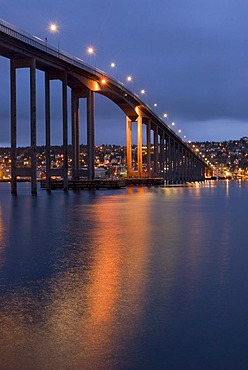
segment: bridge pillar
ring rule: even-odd
[[[36,169],[37,165],[36,154],[37,150],[36,145],[36,63],[34,59],[31,67],[30,68],[30,117],[31,123],[30,121],[31,128],[30,132],[31,136],[30,138],[31,144],[31,190],[32,194],[36,194],[37,192],[37,180]]]
[[[160,176],[164,178],[162,179],[165,179],[165,169],[164,171],[165,163],[165,134],[163,130],[160,135],[160,157],[159,161],[160,167]]]
[[[182,181],[182,173],[183,167],[182,160],[183,162],[182,157],[182,147],[179,143],[178,145],[178,171],[179,183],[183,182]]]
[[[165,137],[165,165],[166,169],[165,176],[166,184],[170,183],[169,182],[169,137],[167,134]]]
[[[158,127],[156,124],[154,131],[154,177],[157,177],[158,175]]]
[[[147,145],[147,175],[149,179],[151,176],[151,120],[148,120],[147,125],[146,137]]]
[[[192,169],[193,178],[195,181],[198,180],[197,177],[197,171],[196,164],[196,160],[193,156],[193,171]]]
[[[72,119],[71,117],[72,123],[72,176],[74,179],[79,178],[80,166],[80,135],[79,104],[79,99],[78,94],[77,96],[73,90],[72,89],[71,98],[71,111]]]
[[[13,59],[10,62],[10,82],[11,104],[11,193],[16,194],[17,192],[16,171],[16,118],[16,69],[13,63]]]
[[[168,179],[169,183],[172,183],[173,181],[172,177],[173,165],[174,160],[173,153],[174,153],[173,146],[173,141],[171,137],[169,137],[168,140],[168,168],[169,172],[168,175]]]
[[[193,179],[193,158],[191,154],[189,156],[189,177],[192,182]]]
[[[46,189],[47,191],[51,191],[51,177],[50,173],[51,167],[51,158],[50,154],[51,150],[51,134],[50,113],[50,81],[49,74],[46,70],[45,75],[45,107],[46,133]]]
[[[90,90],[88,91],[87,102],[87,138],[88,158],[88,179],[90,180],[94,179],[94,170],[95,158],[94,127],[94,92]]]
[[[132,164],[132,122],[129,117],[126,117],[126,158],[127,176],[129,178],[131,178]]]
[[[142,114],[143,113],[139,112],[139,115],[137,119],[137,153],[138,171],[138,177],[141,178],[142,178],[142,127],[143,119]]]
[[[178,183],[178,142],[177,144],[175,140],[174,143],[174,182],[177,183]]]
[[[26,59],[11,59],[10,69],[11,91],[11,192],[16,195],[17,191],[17,184],[16,179],[18,175],[23,175],[25,171],[25,176],[31,177],[31,193],[36,195],[37,191],[36,162],[36,95],[36,60],[33,58],[28,58]],[[16,68],[29,68],[30,72],[30,149],[31,167],[25,169],[23,172],[22,169],[17,169],[16,162],[16,146],[17,142],[16,138],[17,126],[16,98],[16,97]]]
[[[62,107],[63,127],[63,158],[64,162],[63,171],[63,190],[66,191],[68,190],[68,121],[67,100],[67,72],[64,72],[62,80]]]

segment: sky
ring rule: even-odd
[[[104,71],[125,84],[127,88],[136,93],[162,118],[164,113],[168,114],[167,124],[175,122],[174,131],[182,130],[180,134],[187,141],[212,141],[235,140],[248,135],[248,20],[248,0],[52,0],[0,0],[0,17],[27,32],[42,38],[48,37],[48,43],[65,51]],[[125,144],[125,117],[123,112],[106,98],[96,95],[96,144]],[[9,84],[9,61],[0,57],[0,120],[1,124],[0,145],[10,145]],[[18,75],[18,145],[28,145],[29,131],[29,109],[28,105],[29,83],[27,70],[19,70]],[[57,144],[62,143],[61,104],[61,89],[60,82],[52,82],[52,143]],[[44,144],[44,74],[38,70],[37,75],[37,109],[38,145]],[[85,116],[85,101],[80,102],[81,113],[81,142],[86,143]],[[49,30],[49,25],[55,21],[60,29],[58,34],[52,34]],[[94,46],[95,56],[89,56],[86,51],[88,46]],[[132,74],[133,81],[129,84],[125,78]],[[110,68],[110,62],[115,62],[116,68]],[[145,89],[145,95],[140,95],[141,89]]]

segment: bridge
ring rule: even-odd
[[[86,99],[87,111],[87,122],[88,180],[94,180],[95,146],[95,135],[94,131],[95,121],[94,109],[95,105],[95,94],[101,94],[108,98],[124,112],[124,122],[126,126],[126,157],[127,177],[140,179],[144,177],[153,178],[162,177],[167,184],[191,181],[201,181],[205,179],[206,172],[211,170],[207,163],[200,157],[157,115],[141,100],[139,96],[127,89],[123,84],[99,69],[89,65],[82,60],[63,51],[50,46],[47,41],[31,35],[23,31],[3,20],[0,20],[0,55],[10,60],[10,114],[11,136],[11,193],[17,193],[17,177],[31,177],[31,193],[37,193],[36,161],[36,69],[44,71],[45,93],[45,132],[46,160],[46,189],[51,190],[51,177],[56,176],[63,177],[63,189],[68,190],[68,124],[71,123],[72,141],[72,179],[78,180],[83,175],[80,166],[80,130],[79,103],[80,99]],[[31,166],[27,168],[17,168],[17,100],[16,95],[17,85],[16,72],[18,68],[28,68],[30,72],[30,150]],[[63,141],[63,168],[55,169],[51,167],[50,151],[51,147],[51,124],[50,113],[51,109],[50,80],[60,80],[62,84],[62,119]],[[137,125],[137,171],[132,170],[132,126],[135,121]],[[146,145],[147,149],[146,160],[147,172],[143,171],[142,135],[143,125],[146,125]],[[69,123],[68,116],[68,86],[71,90],[71,118]],[[151,134],[153,130],[154,146],[151,145]]]

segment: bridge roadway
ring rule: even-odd
[[[31,35],[0,19],[0,55],[10,59],[11,139],[11,193],[17,193],[17,176],[27,176],[31,178],[31,193],[37,193],[36,166],[36,69],[44,71],[45,79],[46,174],[46,189],[51,190],[51,176],[62,176],[64,190],[68,190],[68,136],[67,87],[71,88],[71,121],[73,154],[72,163],[72,178],[77,179],[81,177],[80,162],[80,149],[79,134],[80,130],[79,107],[79,99],[87,99],[87,120],[88,180],[94,180],[95,143],[94,124],[94,93],[101,94],[108,98],[122,110],[126,117],[126,154],[127,176],[141,178],[145,176],[150,177],[163,177],[166,183],[177,183],[189,181],[199,181],[204,180],[206,171],[211,170],[203,159],[201,158],[172,130],[134,93],[130,91],[120,82],[107,75],[99,69],[91,67],[82,60],[54,47],[50,46],[46,41]],[[16,167],[17,121],[16,98],[16,72],[17,68],[29,68],[30,72],[30,152],[31,164],[30,168],[20,168]],[[63,150],[64,162],[62,169],[51,169],[50,150],[51,145],[50,112],[50,80],[62,80],[62,98]],[[132,170],[132,122],[137,122],[137,171]],[[147,126],[146,131],[147,151],[146,160],[147,172],[143,172],[142,133],[143,125]],[[154,130],[154,142],[151,146],[151,130]]]

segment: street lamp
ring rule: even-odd
[[[60,36],[59,32],[59,28],[57,24],[55,23],[51,23],[49,27],[49,31],[52,33],[57,33],[58,35],[58,54],[59,56],[60,46],[60,40],[59,36]],[[46,37],[46,41],[47,43],[47,39]]]
[[[96,54],[95,49],[91,46],[90,45],[87,49],[87,54],[91,56],[94,56],[95,62],[95,69],[96,67]]]

